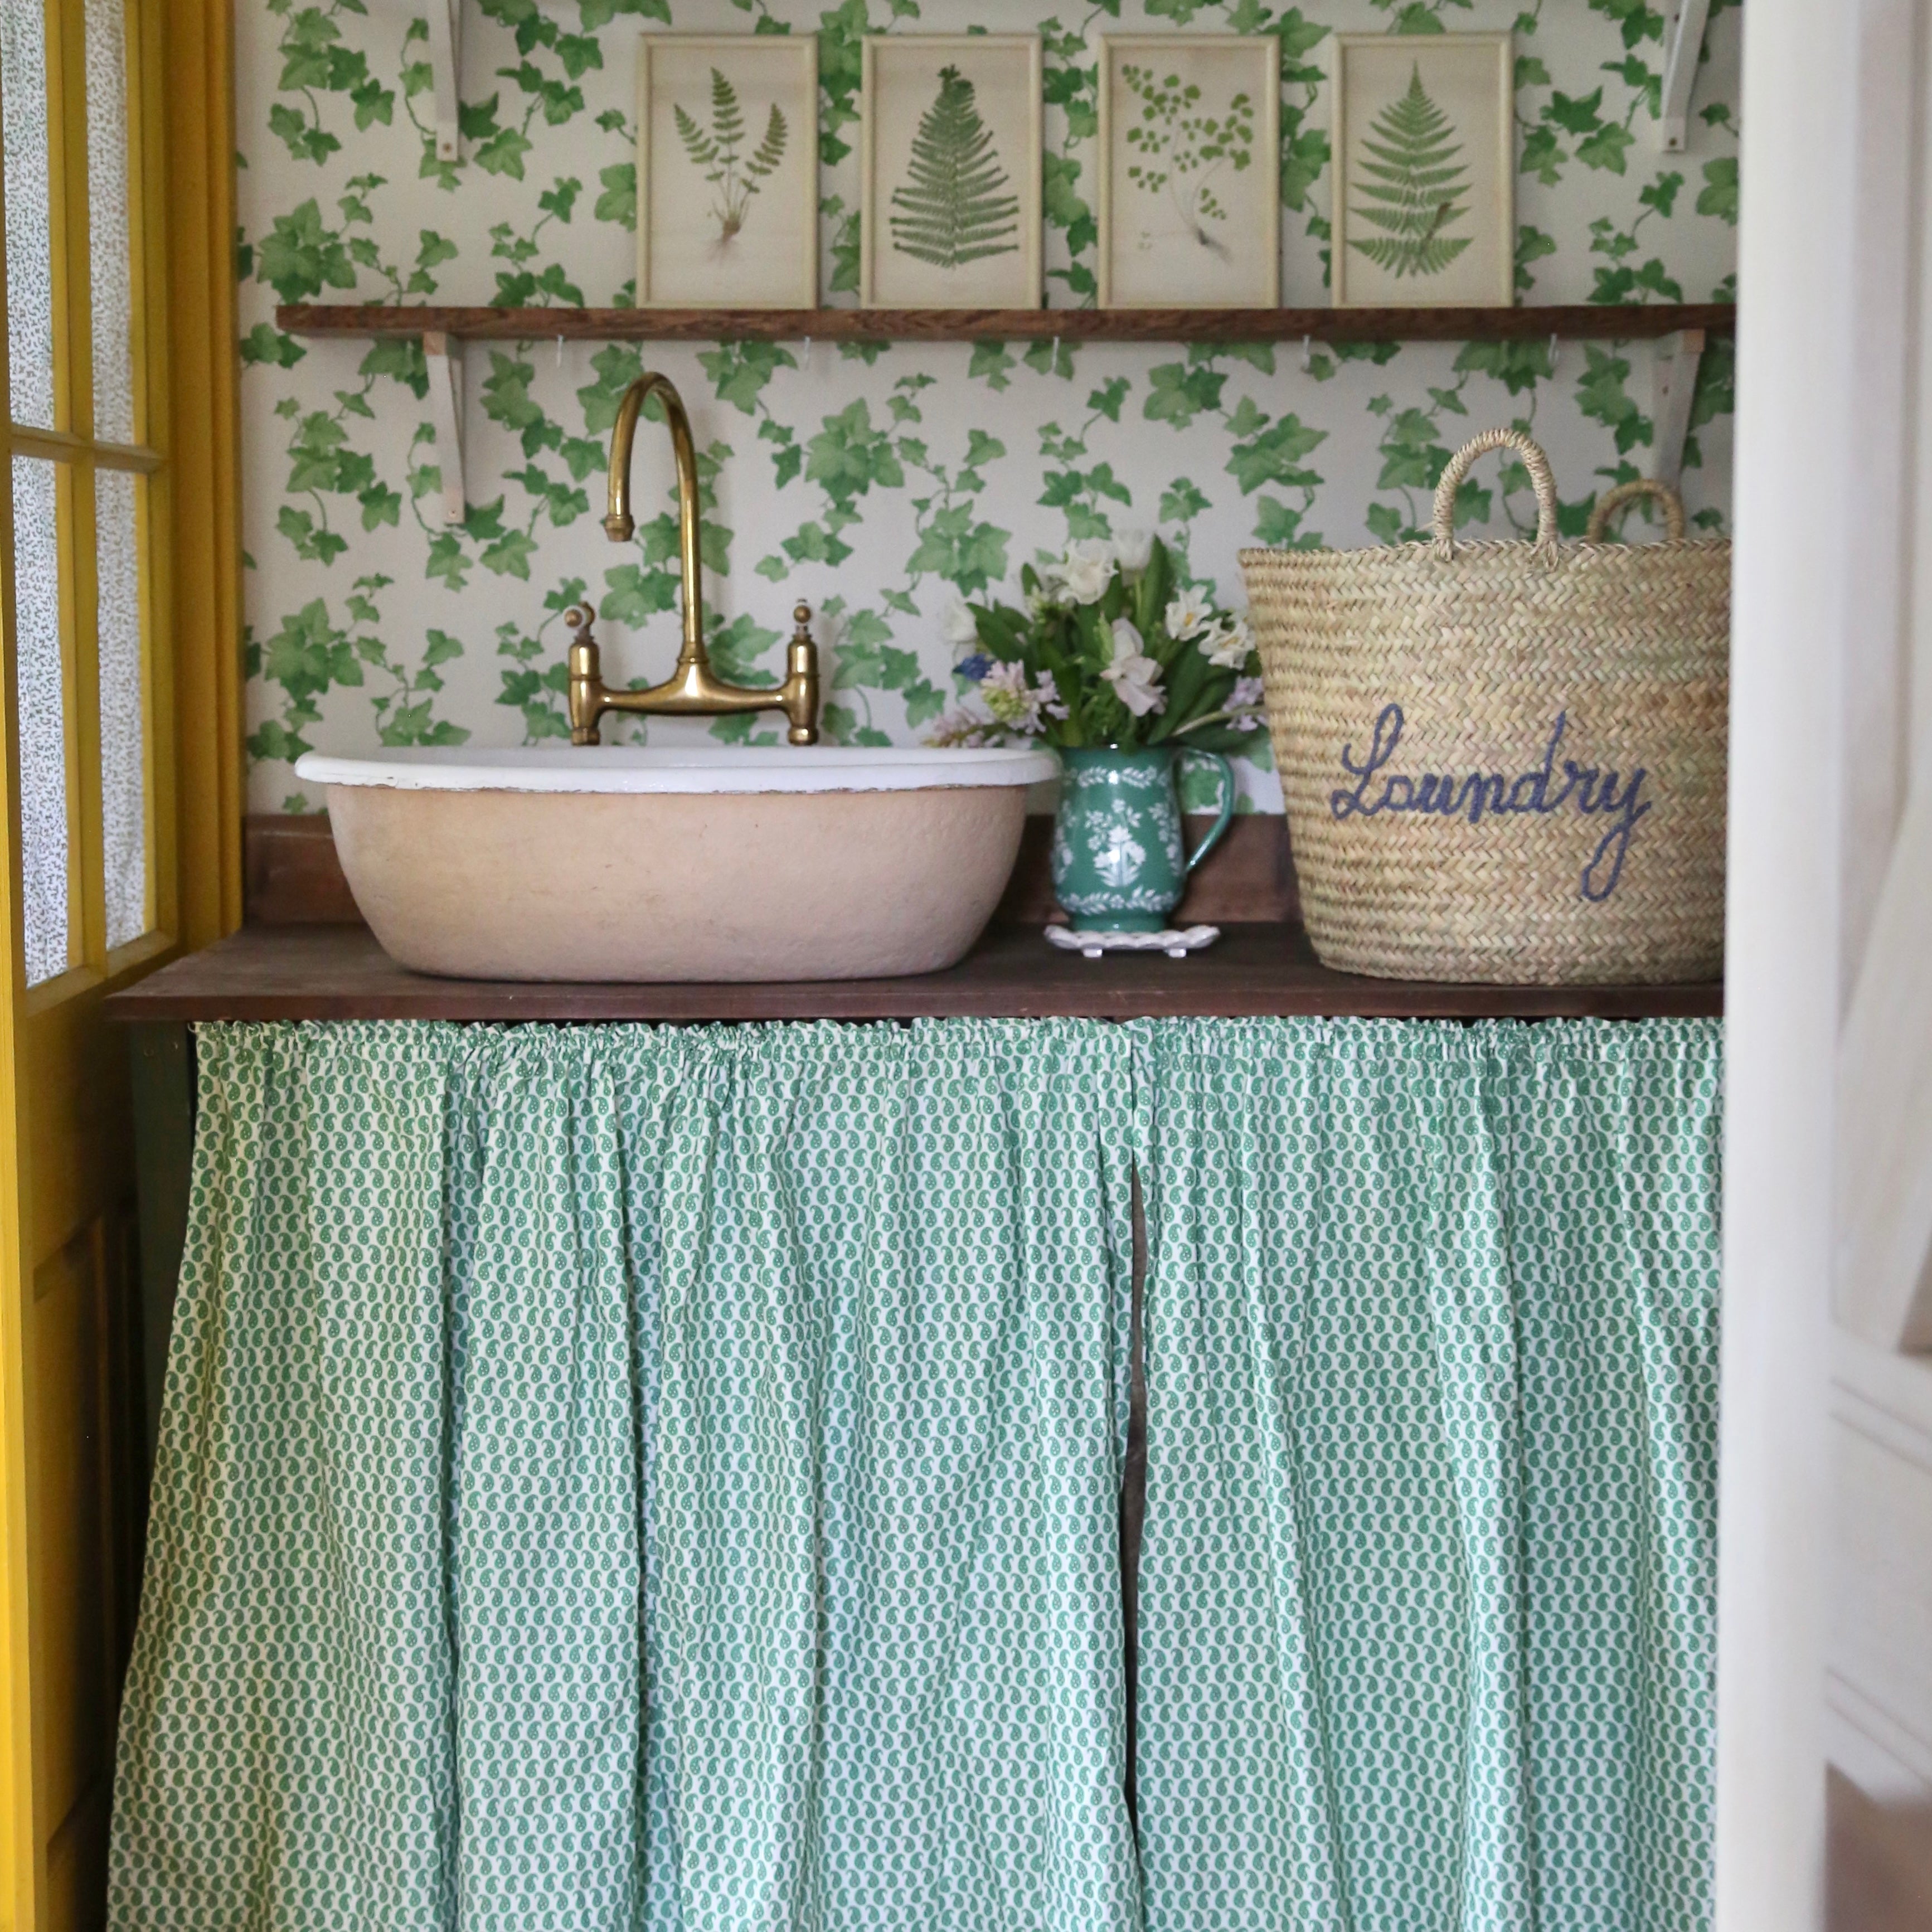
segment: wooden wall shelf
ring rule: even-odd
[[[1689,331],[1730,332],[1736,308],[1726,304],[1378,310],[1246,309],[896,310],[848,308],[794,310],[508,308],[302,304],[279,307],[276,323],[286,333],[310,338],[434,335],[459,340],[673,340],[976,341],[1022,339],[1151,343],[1364,342],[1408,340],[1622,340],[1659,338]]]

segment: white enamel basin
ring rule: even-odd
[[[500,749],[404,748],[366,758],[304,754],[296,775],[326,788],[334,839],[357,904],[386,950],[406,967],[452,976],[568,981],[749,981],[862,978],[935,970],[957,962],[980,933],[1000,896],[1018,852],[1028,787],[1057,773],[1051,753],[1024,750],[597,747]]]

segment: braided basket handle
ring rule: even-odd
[[[1590,543],[1604,542],[1609,525],[1626,507],[1641,498],[1649,497],[1662,502],[1669,541],[1682,542],[1685,538],[1687,526],[1684,507],[1678,494],[1666,484],[1650,478],[1636,478],[1615,487],[1600,497],[1590,517],[1584,540]]]
[[[1477,458],[1491,450],[1505,447],[1516,452],[1529,472],[1538,504],[1537,548],[1540,550],[1554,547],[1558,538],[1558,506],[1556,481],[1544,452],[1529,436],[1512,428],[1495,428],[1479,434],[1456,452],[1444,468],[1434,497],[1432,526],[1435,547],[1438,554],[1448,557],[1454,555],[1454,514],[1456,492]]]

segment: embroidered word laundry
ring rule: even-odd
[[[1406,723],[1401,706],[1390,702],[1375,721],[1372,742],[1363,763],[1354,760],[1352,742],[1342,748],[1341,765],[1357,783],[1331,792],[1329,806],[1335,820],[1375,818],[1384,812],[1433,814],[1447,820],[1466,816],[1470,826],[1480,826],[1484,818],[1532,813],[1544,817],[1573,803],[1579,814],[1612,819],[1580,876],[1580,892],[1586,900],[1601,903],[1616,890],[1636,824],[1652,809],[1654,801],[1638,802],[1647,769],[1635,768],[1620,794],[1618,772],[1564,760],[1558,779],[1557,755],[1567,730],[1567,712],[1558,712],[1540,765],[1514,777],[1496,772],[1390,774],[1382,776],[1379,795],[1370,801],[1370,784],[1394,758]]]

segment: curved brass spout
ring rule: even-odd
[[[659,399],[671,436],[677,481],[682,597],[682,643],[671,677],[643,691],[614,691],[603,684],[589,608],[576,607],[566,614],[566,623],[574,634],[569,651],[568,708],[573,744],[589,745],[599,742],[598,720],[608,710],[674,715],[722,715],[773,710],[785,712],[792,744],[814,743],[819,688],[815,646],[807,627],[811,612],[798,605],[784,684],[773,688],[738,686],[718,679],[711,670],[704,639],[698,477],[694,448],[682,401],[668,377],[652,371],[632,382],[620,400],[612,437],[605,532],[612,542],[628,542],[636,528],[631,508],[629,474],[637,421],[644,404],[654,394]]]

